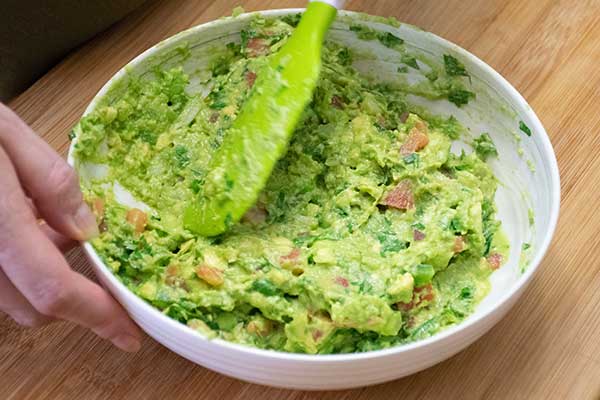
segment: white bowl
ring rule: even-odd
[[[403,38],[410,49],[441,61],[443,54],[452,54],[464,63],[472,78],[472,86],[477,94],[477,99],[460,109],[446,101],[426,102],[430,108],[441,114],[452,113],[475,134],[488,131],[497,145],[500,156],[489,163],[501,182],[496,198],[499,208],[499,216],[511,243],[511,253],[507,264],[493,274],[491,292],[468,319],[425,340],[388,349],[363,353],[332,355],[306,355],[262,350],[231,343],[219,339],[211,340],[163,314],[128,290],[110,271],[89,243],[83,245],[99,279],[112,293],[144,331],[171,350],[196,363],[224,374],[244,380],[273,386],[304,389],[340,389],[374,384],[395,379],[424,369],[452,356],[479,338],[501,319],[518,300],[535,272],[551,241],[559,213],[560,192],[558,168],[552,146],[540,121],[521,95],[500,75],[483,62],[463,49],[435,35],[406,24],[395,27],[382,19],[349,12],[341,12],[330,33],[330,38],[343,43],[362,54],[354,64],[363,72],[384,80],[397,78],[398,55],[376,42],[361,42],[347,27],[352,21],[367,25],[374,29],[389,31]],[[239,39],[239,31],[248,24],[252,14],[244,14],[235,18],[227,18],[200,25],[178,34],[147,50],[115,75],[100,91],[85,111],[89,113],[103,96],[118,97],[124,85],[115,83],[126,80],[128,74],[143,75],[153,65],[169,66],[181,63],[192,78],[189,91],[201,91],[199,84],[211,55],[228,42]],[[266,16],[280,16],[301,11],[288,9],[261,12]],[[519,121],[524,121],[534,134],[529,138],[519,131]],[[526,242],[532,246],[521,262],[521,245]],[[71,146],[68,160],[72,165],[76,164]],[[190,55],[185,59],[182,46],[189,49]],[[527,220],[532,211],[535,217],[532,225]],[[79,168],[84,180],[85,171]],[[419,103],[424,99],[412,98]]]

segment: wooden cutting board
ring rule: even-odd
[[[6,318],[0,316],[0,399],[120,398],[135,399],[275,399],[462,399],[471,398],[494,399],[600,399],[600,210],[600,11],[600,0],[446,0],[352,0],[347,9],[394,17],[445,37],[477,55],[501,73],[527,98],[548,130],[559,160],[562,182],[562,213],[553,243],[534,280],[519,303],[500,324],[462,353],[421,373],[386,384],[356,390],[324,393],[280,390],[249,384],[217,374],[184,360],[147,337],[139,354],[124,354],[82,328],[63,322],[38,330],[23,330]],[[57,150],[65,155],[69,142],[67,134],[97,91],[119,68],[151,45],[185,28],[229,14],[239,2],[248,10],[304,6],[304,1],[217,1],[176,0],[152,2],[77,50],[9,105]],[[78,249],[67,256],[74,268],[90,276],[90,266]]]

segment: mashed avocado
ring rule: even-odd
[[[187,94],[188,78],[181,69],[158,70],[152,79],[130,78],[125,92],[118,99],[103,103],[79,122],[75,156],[82,171],[88,165],[104,165],[110,167],[82,181],[84,194],[96,213],[102,234],[92,243],[105,262],[128,288],[165,314],[207,335],[260,348],[306,353],[337,353],[375,350],[423,339],[466,318],[489,290],[488,276],[506,259],[507,246],[495,216],[496,178],[482,159],[496,154],[489,135],[478,140],[479,152],[455,154],[449,148],[461,129],[456,120],[422,116],[406,101],[406,92],[365,79],[353,68],[351,51],[331,42],[325,46],[321,79],[311,104],[306,109],[285,157],[279,161],[256,205],[226,233],[212,238],[198,237],[183,228],[182,211],[203,191],[207,165],[251,90],[270,53],[277,50],[292,30],[293,21],[257,19],[242,34],[242,44],[231,44],[213,65],[208,96]],[[452,69],[444,79],[456,81],[467,73],[451,59]],[[131,195],[140,203],[134,209],[123,205],[123,199]],[[395,46],[402,46],[401,40],[384,39]]]

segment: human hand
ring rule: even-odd
[[[69,320],[88,328],[101,337],[111,340],[113,344],[125,351],[136,351],[140,348],[141,332],[117,302],[103,289],[80,274],[72,271],[61,253],[77,243],[99,234],[95,218],[83,199],[75,171],[22,121],[14,112],[0,103],[0,310],[8,314],[19,324],[31,327],[41,326],[58,319]]]

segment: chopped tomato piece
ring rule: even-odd
[[[264,337],[268,335],[272,330],[272,324],[270,320],[266,320],[261,322],[257,321],[250,321],[247,326],[246,329],[248,333],[255,334],[259,336]]]
[[[134,228],[135,232],[139,234],[144,231],[147,223],[147,217],[146,213],[141,210],[136,208],[132,208],[127,212],[126,219]]]
[[[175,287],[180,287],[186,290],[188,290],[187,286],[184,279],[179,275],[179,267],[175,264],[170,264],[165,271],[165,283],[170,286]]]
[[[446,177],[450,179],[454,179],[454,175],[453,174],[450,170],[443,168],[440,170],[442,174]]]
[[[102,233],[106,232],[108,229],[105,218],[105,203],[103,199],[99,197],[92,200],[91,205],[92,211],[96,218],[98,225],[99,231]]]
[[[171,277],[179,275],[178,274],[179,267],[175,264],[170,264],[165,270],[165,274],[167,277]]]
[[[409,116],[409,112],[406,111],[401,113],[399,118],[402,123],[405,123],[407,120]]]
[[[280,264],[285,265],[291,265],[295,264],[298,260],[300,255],[300,249],[296,248],[293,248],[289,254],[281,256],[280,259]]]
[[[422,120],[418,120],[415,124],[415,129],[425,134],[429,133],[428,132],[428,127],[426,122]]]
[[[412,301],[408,303],[401,303],[403,302],[396,303],[397,307],[402,311],[409,311],[415,307],[415,305],[414,301]]]
[[[331,105],[335,108],[339,109],[343,109],[344,107],[344,103],[341,97],[336,95],[333,95],[331,98]]]
[[[412,316],[410,316],[407,321],[406,323],[406,327],[409,328],[413,328],[415,325],[415,318]]]
[[[488,255],[487,260],[489,264],[491,269],[494,270],[498,269],[501,266],[503,259],[502,255],[498,253],[492,253]]]
[[[215,123],[218,119],[219,118],[219,114],[218,112],[214,112],[210,115],[209,120],[210,123]]]
[[[402,145],[400,149],[400,153],[403,157],[411,154],[417,152],[427,146],[429,142],[429,138],[426,132],[421,131],[416,127],[412,128],[406,140]]]
[[[433,287],[431,283],[428,283],[428,284],[415,288],[414,292],[418,295],[419,299],[419,304],[425,301],[431,301],[435,298],[434,297]]]
[[[414,288],[412,300],[408,303],[403,303],[401,302],[395,304],[401,311],[408,311],[419,306],[425,302],[430,302],[434,300],[435,296],[432,285],[431,283],[418,287]]]
[[[414,229],[413,232],[413,239],[416,241],[421,241],[425,239],[425,233],[422,232],[416,229]]]
[[[235,105],[231,105],[224,107],[222,110],[223,114],[230,117],[234,116],[237,110],[237,109]]]
[[[98,227],[100,233],[103,233],[108,231],[108,224],[107,224],[105,219],[103,218],[99,224]]]
[[[336,276],[335,281],[338,284],[346,288],[349,287],[349,281],[345,278],[340,276]]]
[[[270,47],[267,40],[262,38],[252,38],[248,40],[246,51],[249,57],[256,57],[268,54],[270,49]]]
[[[214,287],[222,285],[224,281],[222,276],[222,272],[219,269],[211,267],[207,265],[201,264],[196,269],[196,275],[201,279],[210,285]]]
[[[249,322],[246,328],[247,332],[252,334],[256,334],[258,333],[260,328],[259,328],[257,323],[253,321],[252,321],[250,322]]]
[[[391,130],[396,128],[396,126],[393,121],[389,120],[383,115],[379,115],[376,119],[376,123],[380,129],[381,128]]]
[[[406,210],[414,208],[414,196],[412,190],[412,182],[407,179],[400,181],[396,187],[385,196],[381,204],[391,207],[399,209]]]
[[[257,75],[255,72],[251,71],[247,71],[245,75],[246,82],[247,82],[249,87],[252,88],[254,84],[257,77]]]
[[[100,218],[104,217],[105,204],[104,200],[102,198],[98,197],[92,201],[92,210],[95,215]]]
[[[262,223],[266,221],[267,216],[267,212],[265,207],[261,204],[257,204],[257,205],[249,209],[246,213],[242,218],[242,221],[253,225],[257,225]]]
[[[313,340],[316,341],[322,337],[323,336],[323,332],[321,330],[317,329],[312,332],[312,334]]]
[[[457,254],[461,252],[465,249],[465,240],[463,236],[456,236],[455,239],[454,243],[453,248],[454,253]]]

